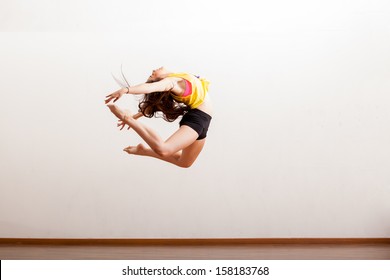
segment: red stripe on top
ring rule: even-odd
[[[183,95],[181,96],[185,97],[191,95],[192,91],[192,86],[190,82],[188,80],[184,79],[186,88],[185,87],[185,91]]]

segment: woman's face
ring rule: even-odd
[[[153,70],[151,75],[149,76],[148,81],[149,82],[154,82],[160,80],[162,78],[162,74],[165,73],[165,69],[164,67],[160,67],[160,68]]]

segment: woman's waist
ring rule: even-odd
[[[202,111],[211,116],[213,115],[213,109],[210,98],[209,96],[206,96],[205,100],[203,101],[204,102],[195,108],[201,111]]]

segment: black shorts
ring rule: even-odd
[[[196,140],[200,140],[206,138],[207,133],[212,117],[206,113],[198,109],[192,109],[183,115],[182,119],[179,124],[181,125],[179,126],[185,125],[189,126],[197,132],[199,136]]]

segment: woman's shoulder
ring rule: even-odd
[[[175,77],[187,79],[192,79],[197,77],[189,73],[185,72],[174,72],[176,73],[172,73],[167,76],[170,77]]]
[[[174,95],[177,96],[182,96],[182,95],[185,91],[186,88],[185,81],[187,79],[180,76],[174,75],[170,75],[163,79],[165,80],[172,85],[172,86],[169,91]]]

